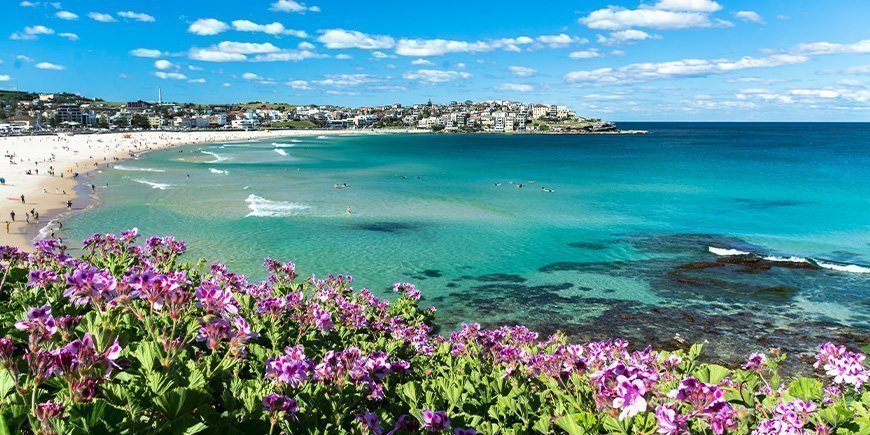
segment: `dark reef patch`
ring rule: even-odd
[[[355,224],[353,227],[360,230],[387,233],[396,233],[415,230],[419,229],[421,226],[416,224],[412,224],[399,222],[374,222],[372,223],[363,223]]]
[[[587,250],[605,250],[609,248],[608,244],[593,242],[572,242],[567,244],[569,247]]]
[[[484,282],[501,282],[522,283],[528,281],[524,277],[514,274],[509,274],[494,273],[471,278],[477,281]]]
[[[766,209],[798,206],[807,204],[807,202],[795,200],[768,200],[745,198],[734,198],[734,201],[745,205],[750,208],[757,209]]]

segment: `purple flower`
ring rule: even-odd
[[[33,287],[46,287],[51,284],[55,283],[59,281],[57,274],[52,270],[39,269],[35,270],[31,270],[28,275],[29,281],[27,285]]]
[[[402,282],[404,283],[397,283],[399,282],[393,284],[393,288],[394,292],[402,293],[405,296],[413,300],[419,300],[421,297],[421,292],[415,288],[413,284]]]
[[[394,426],[394,428],[386,435],[391,435],[397,433],[408,432],[412,433],[416,431],[420,428],[420,424],[412,415],[404,414],[399,417]]]
[[[200,327],[196,340],[199,342],[205,341],[208,349],[213,350],[217,349],[221,342],[228,340],[232,337],[230,324],[225,320],[220,318],[216,318]]]
[[[9,368],[13,362],[12,357],[15,348],[14,343],[11,338],[5,337],[0,339],[0,365]]]
[[[655,416],[659,426],[658,433],[666,435],[675,435],[688,433],[686,423],[687,417],[681,417],[678,413],[674,404],[665,404],[656,408]]]
[[[835,384],[844,384],[853,386],[856,392],[861,390],[862,386],[867,382],[870,377],[870,371],[864,366],[865,355],[848,351],[844,346],[837,346],[830,342],[820,345],[820,350],[816,357],[817,360],[813,367],[817,368],[822,367],[825,371],[827,375],[832,377]]]
[[[56,401],[47,402],[38,404],[35,411],[37,419],[43,424],[47,424],[49,420],[61,417],[65,409],[62,403]]]
[[[453,435],[475,435],[477,434],[476,430],[475,430],[471,428],[455,428],[453,433],[455,434]]]
[[[27,320],[23,320],[14,324],[15,328],[22,331],[30,331],[30,346],[31,350],[35,349],[42,343],[49,340],[52,335],[57,331],[57,327],[55,319],[51,314],[51,307],[47,304],[39,308],[31,308],[27,314]]]
[[[328,332],[333,329],[334,329],[334,325],[332,321],[332,317],[330,311],[323,310],[318,308],[313,311],[312,315],[315,325],[319,328],[324,332]]]
[[[754,353],[750,355],[747,361],[742,367],[744,370],[748,370],[752,371],[759,372],[763,369],[766,359],[766,355],[762,353]]]
[[[369,412],[364,412],[360,414],[356,414],[356,417],[360,422],[364,433],[371,433],[375,435],[380,435],[383,433],[383,429],[380,425],[378,416],[376,414]]]
[[[313,364],[310,360],[305,357],[304,350],[301,345],[291,348],[289,347],[285,349],[285,354],[273,358],[269,358],[266,362],[266,378],[270,379],[278,383],[288,384],[291,388],[296,388],[309,379]]]
[[[271,413],[277,413],[282,412],[290,416],[295,416],[299,409],[298,403],[295,399],[273,393],[263,397],[263,407],[266,412]]]
[[[76,305],[85,305],[90,302],[97,306],[102,303],[110,301],[115,297],[116,293],[117,282],[108,270],[101,270],[82,263],[70,274],[66,275],[66,282],[69,287],[62,295],[69,298],[72,303]]]
[[[619,416],[619,421],[623,420],[627,417],[631,417],[646,410],[647,402],[643,396],[646,392],[646,386],[642,380],[634,378],[630,379],[623,376],[618,376],[617,381],[618,385],[616,389],[617,397],[613,401],[614,408],[623,408]]]
[[[198,301],[196,306],[203,309],[208,313],[217,314],[223,317],[227,318],[238,313],[237,304],[230,291],[224,290],[215,282],[208,280],[204,280],[196,290],[195,295]]]
[[[422,427],[425,428],[430,432],[437,432],[445,430],[450,426],[450,422],[445,412],[443,411],[438,411],[424,410],[422,414]]]

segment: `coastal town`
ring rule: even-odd
[[[409,106],[398,104],[354,108],[329,105],[298,105],[255,102],[228,104],[199,104],[166,102],[158,88],[156,101],[107,102],[97,98],[92,99],[69,93],[48,94],[13,91],[0,91],[0,134],[28,134],[59,131],[86,132],[161,130],[171,131],[209,130],[310,129],[348,130],[375,129],[405,129],[436,132],[477,133],[608,133],[620,132],[612,122],[578,116],[574,110],[562,105],[517,102],[502,100],[450,102],[446,104],[434,104],[430,101]]]

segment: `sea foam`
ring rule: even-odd
[[[729,249],[712,247],[708,247],[708,251],[716,255],[723,256],[733,256],[746,255],[750,255],[750,252],[742,251],[734,249]]]
[[[247,217],[281,217],[296,216],[303,210],[310,208],[309,206],[303,204],[290,202],[278,201],[274,201],[263,198],[254,194],[250,194],[246,200],[248,207],[251,211],[247,215]]]
[[[870,273],[870,267],[853,264],[844,264],[836,263],[825,261],[815,260],[815,264],[823,268],[843,272],[866,274]]]
[[[213,156],[216,159],[211,162],[211,163],[215,163],[219,162],[226,161],[228,158],[222,155],[212,152],[203,150],[201,153]]]
[[[287,156],[287,152],[282,149],[277,148],[273,150],[275,151],[275,152],[283,156]]]
[[[117,165],[113,168],[122,171],[126,171],[149,172],[159,172],[161,173],[166,171],[162,169],[147,168],[133,167],[121,165]]]
[[[228,174],[228,171],[224,170],[221,170],[213,168],[209,168],[209,171],[214,174]]]
[[[776,262],[806,263],[815,265],[821,268],[840,272],[866,274],[870,274],[870,266],[867,266],[855,264],[841,263],[809,257],[789,256],[779,256],[771,255],[763,256],[754,254],[749,252],[731,249],[708,247],[709,252],[719,256],[751,256],[768,261]]]
[[[173,187],[174,186],[170,184],[153,182],[148,180],[138,179],[133,179],[135,182],[151,186],[154,189],[165,190],[169,189]]]

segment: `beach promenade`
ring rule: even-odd
[[[96,171],[102,171],[125,159],[134,158],[141,153],[189,144],[260,139],[285,136],[313,136],[327,134],[361,134],[359,131],[331,131],[327,133],[321,130],[267,131],[140,132],[124,133],[0,137],[0,149],[4,156],[0,161],[0,176],[3,180],[0,190],[0,244],[17,246],[28,249],[41,230],[45,236],[61,227],[56,218],[67,211],[85,208],[91,203],[91,194],[107,187],[103,186],[80,186],[83,180]]]

